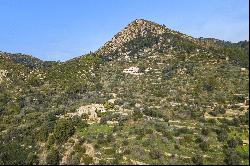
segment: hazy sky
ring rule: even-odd
[[[59,60],[63,61],[95,50],[109,40],[118,32],[129,23],[137,18],[147,19],[165,25],[170,28],[195,37],[211,37],[234,42],[242,40],[248,40],[249,32],[249,0],[0,0],[0,50],[13,53],[19,52],[33,55],[44,60]]]

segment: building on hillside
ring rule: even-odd
[[[141,70],[137,67],[131,67],[127,69],[125,69],[124,68],[123,73],[137,75],[141,75],[144,73],[139,73],[139,70]]]

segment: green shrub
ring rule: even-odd
[[[57,150],[53,148],[49,150],[48,155],[47,153],[46,161],[48,165],[58,165],[60,160],[60,158],[58,150]]]
[[[209,149],[209,144],[206,142],[204,141],[200,143],[199,146],[201,149],[201,150],[206,151],[210,150]]]
[[[144,116],[143,115],[140,111],[134,111],[133,114],[133,120],[136,121],[139,119],[140,119]]]
[[[202,132],[201,130],[202,135],[208,136],[207,135],[209,134],[210,130],[207,128],[202,128]]]
[[[203,156],[196,154],[198,155],[193,156],[192,158],[192,162],[196,165],[203,165]]]
[[[39,162],[38,157],[35,153],[34,155],[34,152],[33,152],[29,153],[29,154],[26,160],[26,164],[29,165],[38,165]]]
[[[74,152],[75,152],[82,156],[86,151],[85,147],[83,147],[79,144],[76,144],[73,148]]]
[[[153,149],[149,152],[150,157],[153,159],[159,159],[162,155],[162,154],[159,150]]]
[[[85,165],[89,165],[93,163],[93,157],[87,156],[89,155],[85,155],[82,157],[82,161],[83,161]]]
[[[58,120],[55,126],[54,130],[53,134],[54,132],[54,136],[55,140],[59,143],[62,143],[66,141],[70,137],[74,134],[75,130],[73,123],[71,120],[72,119],[61,119],[59,120]]]
[[[237,165],[241,164],[241,160],[240,157],[235,150],[230,149],[226,149],[228,150],[225,150],[225,154],[224,161],[227,165]]]

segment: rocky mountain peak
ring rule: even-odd
[[[121,50],[125,43],[127,43],[137,38],[145,38],[149,36],[159,36],[171,30],[168,29],[164,27],[166,26],[158,24],[157,24],[153,22],[142,19],[136,19],[127,26],[121,31],[114,36],[111,40],[104,44],[105,45],[98,50],[97,49],[97,53],[103,55],[113,53],[113,52]]]

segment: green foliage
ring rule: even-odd
[[[225,130],[221,129],[222,130],[218,130],[217,133],[217,137],[218,141],[222,141],[220,142],[227,140],[228,136],[227,132]]]
[[[46,158],[46,161],[48,165],[58,165],[60,160],[60,158],[58,150],[57,150],[53,148],[49,150]]]
[[[61,119],[59,120],[58,120],[54,128],[54,131],[53,132],[55,140],[59,143],[63,143],[63,142],[67,141],[67,139],[73,135],[75,131],[75,128],[71,119]]]
[[[21,146],[20,143],[14,140],[15,141],[10,141],[3,143],[1,139],[0,146],[1,150],[0,157],[0,161],[5,165],[11,164],[12,165],[23,165],[30,161],[30,157],[29,154],[31,153],[35,153],[30,150],[25,148],[26,147]]]
[[[214,90],[217,86],[218,84],[216,80],[216,78],[212,77],[207,77],[209,78],[205,81],[207,82],[204,82],[203,87],[202,87],[204,91],[210,92]]]
[[[210,150],[209,149],[209,144],[206,142],[204,141],[200,143],[199,146],[201,149],[201,150],[206,151]]]
[[[204,161],[203,156],[196,154],[198,155],[193,156],[192,158],[192,162],[196,165],[203,165],[203,161],[204,163],[203,159]]]
[[[111,103],[106,101],[103,105],[106,110],[109,110],[114,108],[114,104]]]
[[[78,116],[73,116],[72,119],[73,126],[76,126],[76,128],[82,129],[89,126],[85,120],[82,120],[82,118]]]
[[[79,154],[81,157],[86,151],[85,147],[81,146],[80,144],[76,144],[73,148],[74,152]]]
[[[97,142],[98,144],[102,144],[106,142],[105,137],[103,133],[99,133],[97,137]]]
[[[96,164],[92,157],[85,154],[84,142],[94,146],[95,156],[101,159],[99,164],[129,164],[130,159],[153,165],[186,164],[224,164],[249,164],[249,148],[241,142],[249,138],[248,130],[249,112],[247,106],[240,106],[249,95],[249,75],[248,70],[249,62],[247,53],[249,49],[248,42],[233,43],[211,39],[198,40],[168,29],[161,34],[153,32],[159,26],[154,24],[147,27],[148,21],[142,33],[147,33],[142,36],[139,28],[138,35],[125,42],[121,41],[122,45],[112,52],[104,47],[95,54],[91,53],[65,62],[43,62],[28,56],[7,54],[0,52],[0,72],[7,71],[0,84],[0,164],[13,164],[17,165],[42,163],[40,156],[47,152],[47,164],[59,164],[60,158],[67,156],[66,164]],[[101,123],[87,124],[88,115],[70,117],[67,113],[71,113],[81,106],[88,105],[95,103],[103,103],[107,112],[98,114]],[[139,75],[123,74],[123,70],[136,65],[143,74]],[[72,144],[73,152],[69,154],[66,148],[68,144]],[[110,98],[116,98],[115,105],[107,102]],[[119,121],[116,125],[106,123],[108,121]],[[78,144],[69,138],[79,139]],[[168,156],[163,152],[171,152],[172,156]],[[124,60],[126,55],[130,56],[130,60]],[[83,141],[79,141],[80,137],[84,137]],[[126,154],[126,160],[121,157]],[[208,117],[207,113],[215,117]],[[201,155],[193,155],[194,152]],[[203,159],[203,155],[209,156]],[[144,71],[151,68],[149,72]]]
[[[143,115],[144,114],[148,116],[153,117],[162,118],[163,116],[161,112],[150,109],[146,109],[143,111]]]
[[[29,153],[27,159],[26,160],[26,164],[29,165],[38,165],[39,162],[38,157],[37,155],[33,153]]]
[[[159,159],[162,155],[162,154],[159,150],[153,149],[151,150],[150,150],[149,154],[152,159]]]
[[[225,155],[224,162],[228,165],[239,165],[241,162],[240,156],[238,155],[236,151],[231,149],[227,149],[225,153]]]
[[[142,118],[143,116],[143,114],[139,111],[134,111],[133,113],[133,117],[134,121],[138,121],[137,120]]]
[[[201,130],[202,135],[208,136],[207,135],[209,134],[210,130],[207,128],[202,128],[202,132]]]
[[[243,144],[242,140],[238,137],[236,138],[232,138],[227,141],[227,144],[229,148],[236,148],[238,146],[242,146]]]

